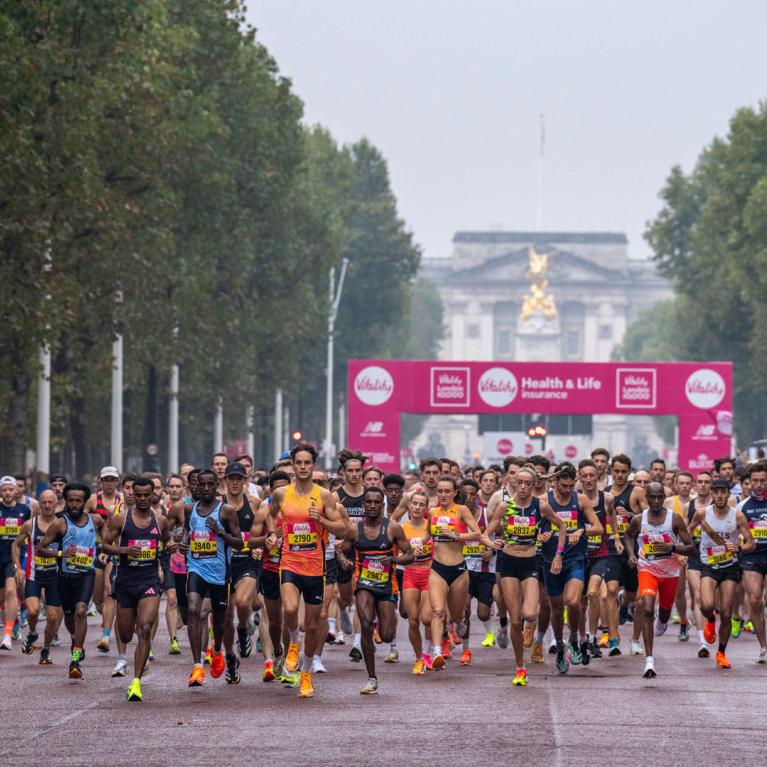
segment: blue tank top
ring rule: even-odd
[[[67,527],[61,541],[62,556],[61,561],[61,573],[69,575],[84,574],[93,570],[95,565],[96,549],[96,529],[93,521],[89,514],[85,514],[87,520],[85,525],[81,527],[73,523],[66,513],[64,517]],[[75,553],[71,557],[67,555],[67,550],[71,545],[75,545]]]
[[[557,503],[553,489],[548,489],[547,494],[547,500],[552,509],[560,518],[564,524],[568,536],[577,530],[585,527],[585,517],[578,501],[578,494],[573,490],[566,504]],[[575,559],[585,556],[588,544],[587,536],[583,534],[576,545],[569,545],[566,541],[563,559]],[[555,531],[554,535],[543,545],[543,556],[548,560],[555,558],[558,536]],[[552,528],[547,520],[543,520],[542,532]]]
[[[219,501],[209,515],[201,516],[198,512],[199,501],[194,503],[189,521],[189,549],[187,553],[187,569],[189,573],[195,573],[209,583],[217,585],[223,585],[227,582],[229,558],[229,548],[218,534],[210,530],[207,524],[208,518],[213,519],[218,527],[222,527],[220,514],[223,502]]]

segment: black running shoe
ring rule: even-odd
[[[238,672],[239,660],[236,655],[232,654],[226,654],[226,670],[225,679],[228,684],[240,684],[240,676]]]
[[[23,644],[21,649],[24,654],[32,654],[34,648],[34,644],[38,637],[37,633],[34,634],[30,633],[24,640]]]

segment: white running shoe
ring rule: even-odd
[[[336,635],[333,644],[336,645],[344,645],[345,643],[345,639],[343,633],[337,633]]]
[[[347,607],[339,611],[339,621],[341,629],[344,634],[354,634],[354,628],[350,612],[350,608]]]
[[[370,695],[377,694],[378,690],[378,682],[376,678],[371,677],[366,685],[362,688],[360,692],[365,695]]]
[[[12,640],[11,635],[5,633],[0,641],[0,649],[8,651],[12,651]]]
[[[758,658],[756,662],[759,664],[763,664],[767,663],[767,648],[761,648],[759,654]]]
[[[312,673],[328,673],[327,669],[324,665],[320,657],[314,657],[312,661]]]
[[[127,660],[123,659],[118,659],[116,664],[111,673],[111,677],[125,677],[128,665]]]
[[[643,675],[644,678],[655,678],[657,675],[655,668],[654,661],[654,657],[650,656],[646,658],[644,670]]]
[[[632,639],[630,643],[630,655],[644,655],[644,650],[642,646],[639,641]]]
[[[663,623],[656,619],[655,626],[655,636],[658,637],[662,636],[666,631],[668,627],[668,623]]]

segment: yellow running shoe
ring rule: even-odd
[[[209,664],[211,663],[213,649],[213,645],[209,645],[206,650],[206,652],[204,658],[204,663]]]
[[[528,648],[532,645],[535,635],[536,623],[525,623],[523,631],[523,641],[524,647]]]
[[[518,669],[515,676],[512,681],[512,685],[517,686],[527,686],[527,673],[525,669]]]
[[[543,647],[541,643],[533,642],[532,646],[531,655],[531,662],[536,663],[544,663],[544,656]]]
[[[176,637],[170,638],[169,649],[169,654],[175,655],[176,654],[180,654],[181,652],[180,646],[178,641]]]
[[[481,643],[481,647],[494,647],[496,642],[495,637],[495,633],[490,632],[485,635],[485,637]]]
[[[608,631],[603,631],[601,636],[599,640],[599,648],[607,648],[609,643],[610,636]]]
[[[304,698],[314,697],[314,689],[312,685],[311,674],[310,672],[300,672],[300,681],[299,696]]]
[[[126,694],[126,701],[137,701],[139,702],[143,700],[142,695],[141,687],[139,678],[135,678],[131,684],[128,688]]]
[[[289,645],[288,651],[285,659],[284,666],[285,670],[291,674],[295,672],[298,668],[300,644],[291,642]]]
[[[425,672],[425,664],[423,659],[418,659],[415,663],[412,670],[412,675],[423,675]]]

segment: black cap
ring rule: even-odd
[[[50,474],[49,483],[56,481],[62,481],[67,484],[68,480],[66,475],[61,473],[55,473],[51,475]]]
[[[730,483],[726,479],[720,478],[716,478],[718,479],[713,480],[711,484],[711,490],[718,489],[725,489],[730,490]]]
[[[247,477],[247,472],[244,466],[240,463],[233,462],[229,464],[226,469],[225,473],[225,477],[235,476],[239,476],[244,478]]]

